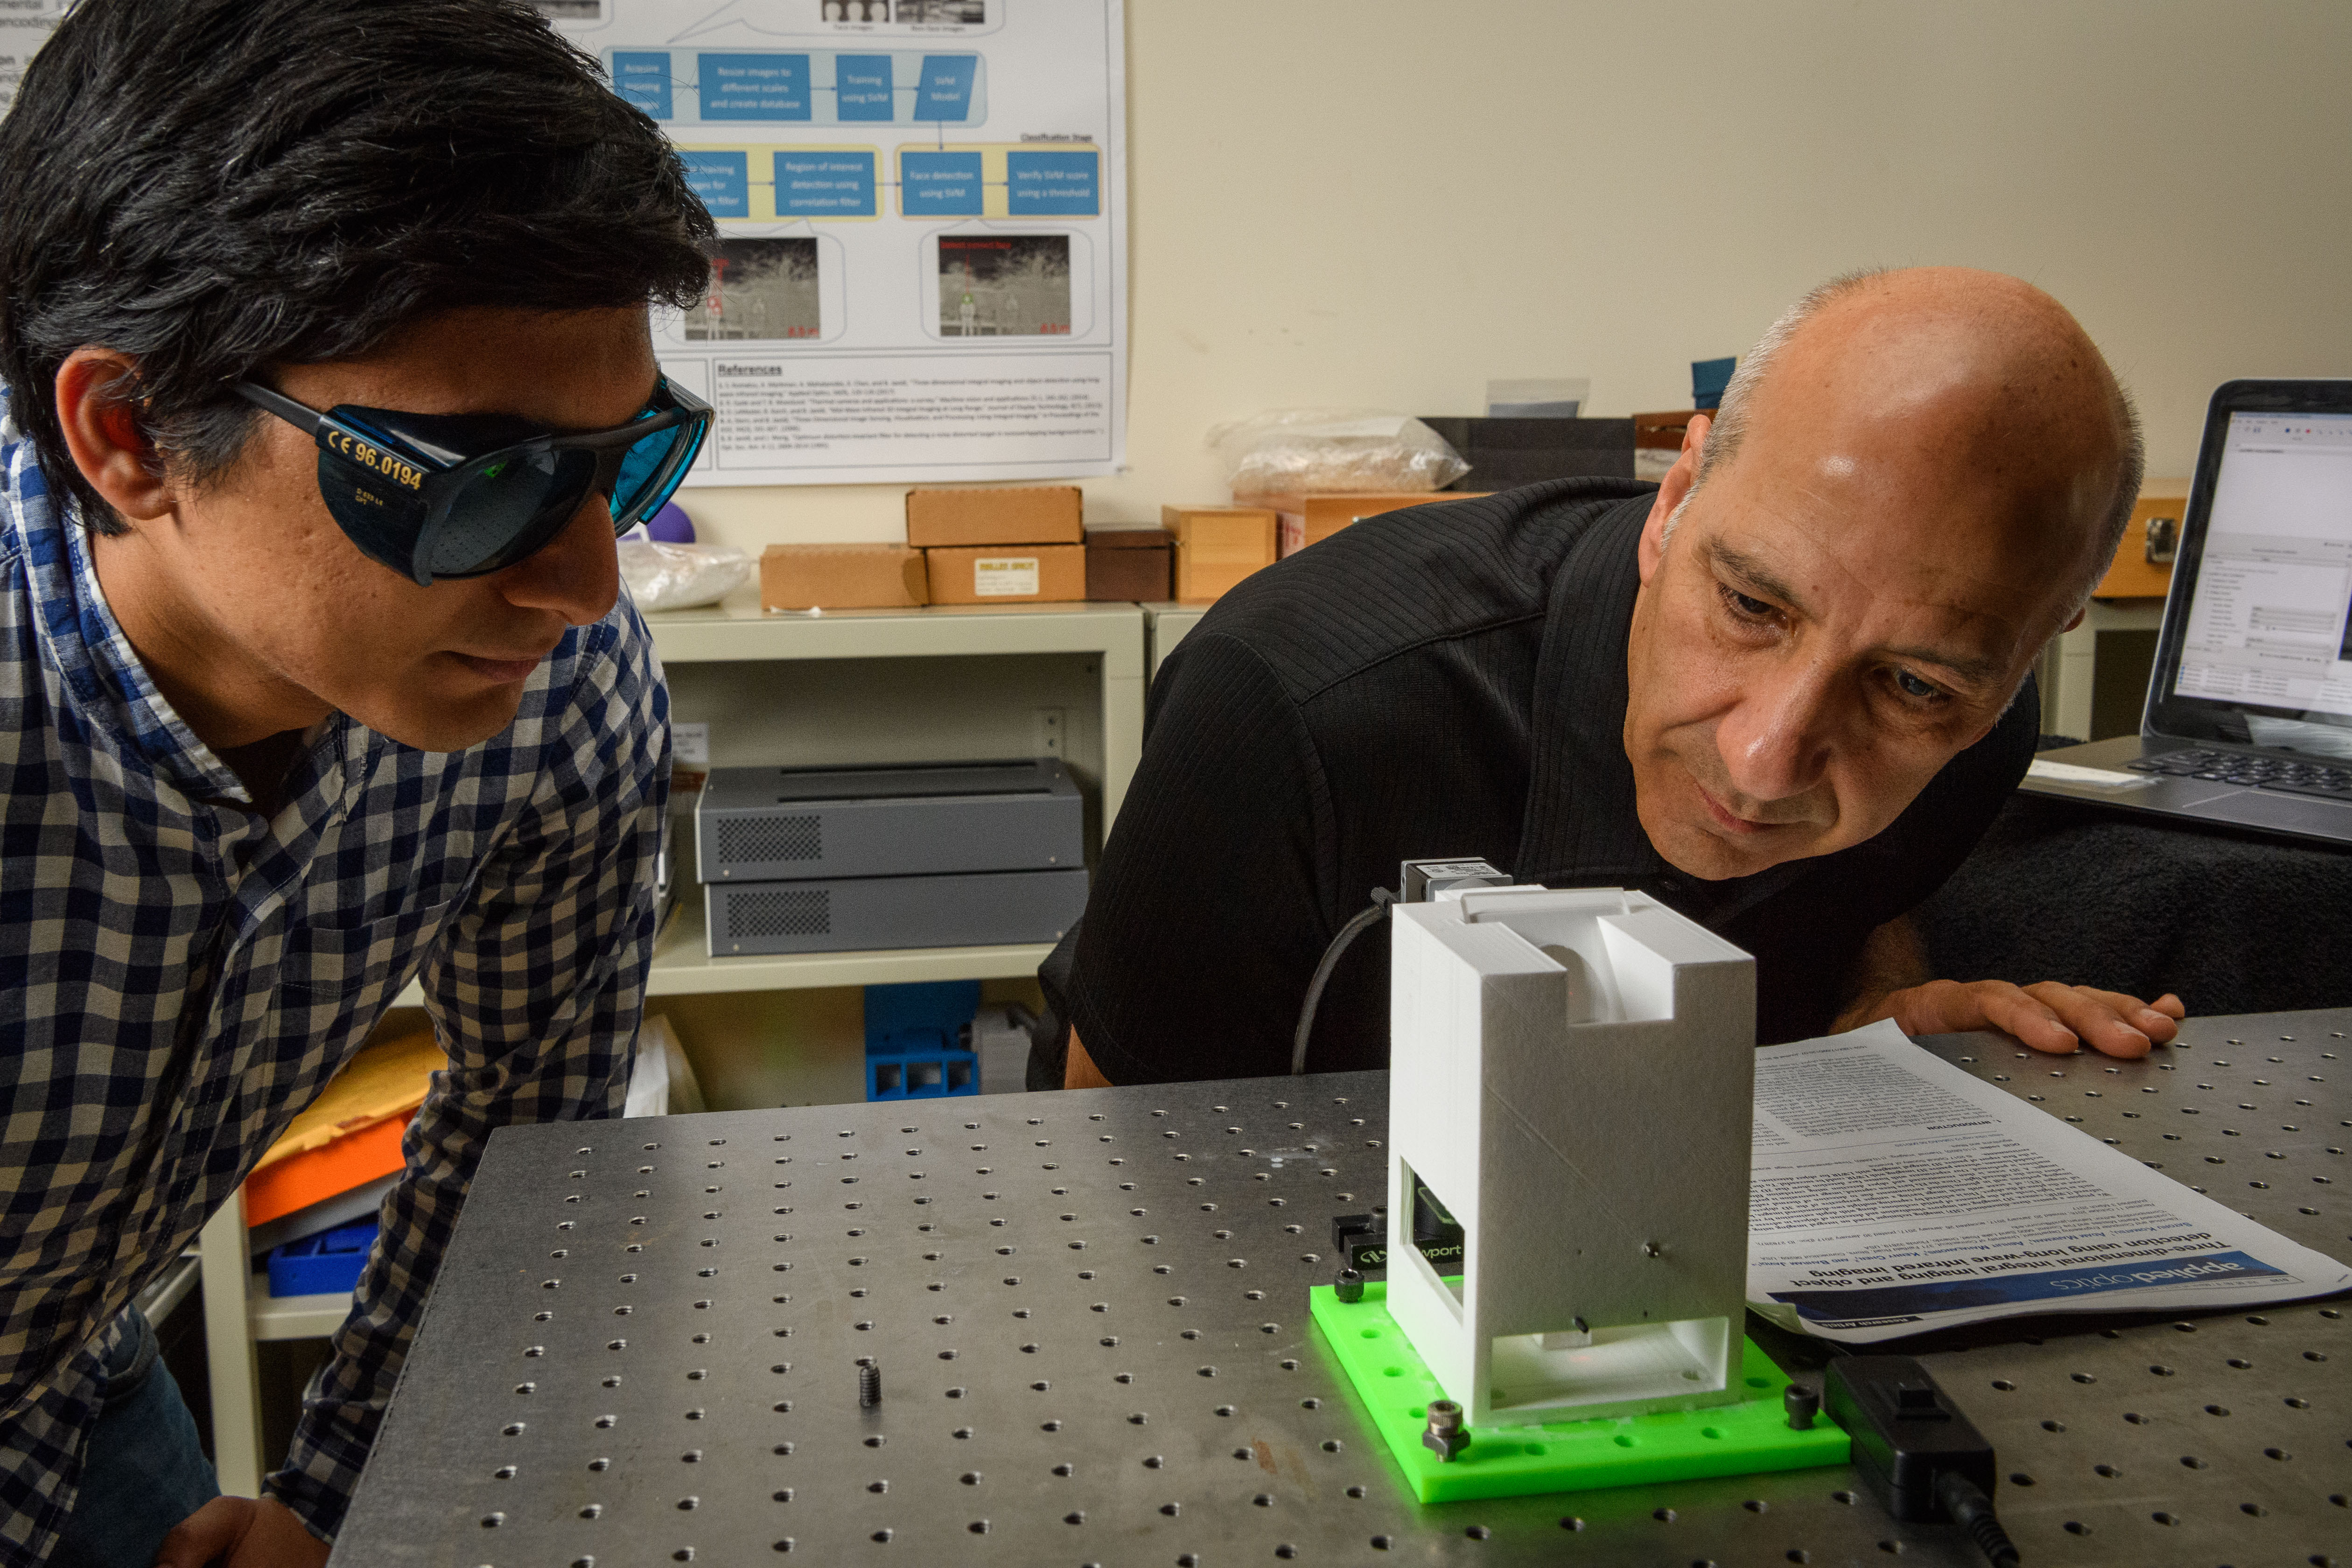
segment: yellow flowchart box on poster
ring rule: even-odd
[[[690,185],[716,220],[725,222],[870,221],[880,217],[881,150],[872,145],[695,142],[677,147]]]

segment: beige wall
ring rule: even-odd
[[[2341,0],[1680,0],[1658,5],[1549,0],[1129,0],[1131,236],[1130,472],[1086,483],[1089,520],[1154,518],[1161,502],[1213,499],[1219,478],[1202,442],[1209,425],[1275,405],[1341,403],[1436,413],[1477,413],[1489,376],[1590,375],[1596,414],[1685,405],[1688,361],[1742,351],[1783,303],[1822,277],[1864,263],[1953,262],[2005,269],[2036,281],[2073,307],[2142,402],[2154,474],[2188,472],[2210,390],[2233,374],[2352,375],[2352,10]],[[707,538],[737,543],[898,536],[901,486],[686,491]]]

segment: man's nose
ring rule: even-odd
[[[1731,785],[1745,799],[1760,804],[1798,796],[1818,785],[1825,776],[1832,752],[1843,685],[1832,671],[1808,660],[1791,659],[1749,685],[1738,704],[1717,727],[1717,742]]]
[[[604,495],[592,492],[563,530],[539,551],[499,574],[498,585],[502,595],[518,607],[556,611],[572,626],[593,625],[611,610],[618,595],[618,571],[614,532],[609,503]]]

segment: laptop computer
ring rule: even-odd
[[[2231,381],[2213,394],[2179,545],[2139,734],[2042,752],[2021,788],[2133,812],[2352,846],[2352,381]]]

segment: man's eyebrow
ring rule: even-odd
[[[1762,563],[1741,552],[1718,542],[1710,546],[1711,558],[1728,574],[1738,578],[1759,596],[1768,598],[1798,614],[1807,614],[1800,595]],[[2004,673],[2000,661],[1985,657],[1955,654],[1929,647],[1899,647],[1885,650],[1894,656],[1946,669],[1966,681],[1985,684],[1996,680]]]
[[[1768,598],[1798,614],[1808,614],[1800,595],[1761,563],[1736,549],[1719,542],[1710,544],[1710,554],[1715,562],[1759,593],[1756,596]]]
[[[1997,680],[2004,671],[1998,661],[1988,658],[1955,655],[1930,648],[1896,647],[1885,650],[1895,657],[1931,665],[1948,670],[1965,681],[1982,684]]]

